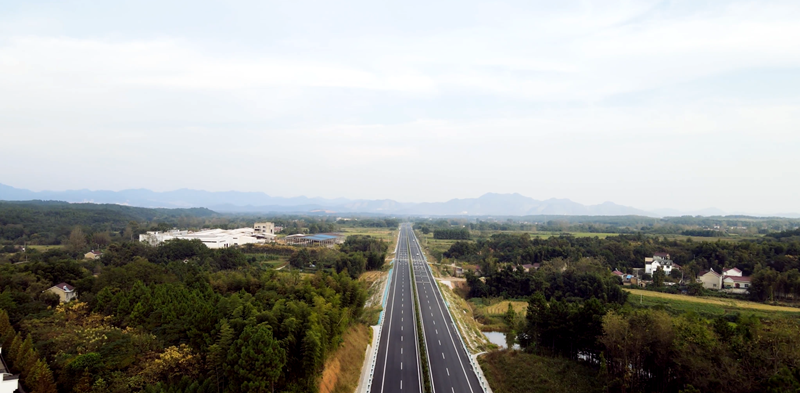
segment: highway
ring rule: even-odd
[[[463,346],[459,336],[459,332],[453,323],[439,289],[424,258],[421,248],[409,224],[404,224],[401,230],[409,240],[411,251],[412,268],[414,272],[420,309],[425,345],[430,368],[432,393],[484,393],[480,383],[471,365],[469,357]]]
[[[382,322],[381,333],[370,392],[375,393],[418,393],[423,391],[422,376],[416,326],[416,318],[413,306],[414,299],[411,282],[409,258],[408,236],[414,234],[409,231],[400,230],[397,252],[391,278],[388,296]]]

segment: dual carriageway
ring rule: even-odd
[[[470,358],[425,258],[419,243],[409,224],[402,224],[400,231],[394,267],[390,279],[387,299],[369,392],[380,393],[424,392],[422,361],[428,364],[432,393],[485,393],[482,385],[474,369]],[[414,308],[414,302],[418,303],[421,332],[417,330],[417,315]],[[427,356],[421,357],[420,346],[424,347]],[[419,343],[420,332],[424,342]],[[412,279],[416,287],[415,294]]]

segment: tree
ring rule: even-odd
[[[99,248],[103,248],[107,246],[111,243],[111,238],[109,232],[95,232],[92,236],[92,245]]]
[[[653,282],[654,286],[658,287],[662,287],[664,286],[664,282],[666,275],[664,271],[660,265],[657,270],[653,273]]]
[[[0,309],[0,345],[5,345],[6,340],[12,338],[11,335],[16,334],[11,324],[9,319],[8,314],[4,309]]]
[[[235,338],[235,333],[229,324],[227,320],[223,319],[221,323],[219,335],[217,341],[209,347],[207,359],[208,366],[214,373],[216,377],[218,389],[219,391],[221,375],[220,371],[224,369],[227,354]]]
[[[57,391],[52,372],[46,362],[38,358],[32,369],[25,380],[26,386],[30,387],[35,393],[56,393]]]
[[[303,248],[293,254],[289,259],[290,265],[296,268],[301,269],[309,265],[311,259],[310,254],[307,248]]]
[[[85,250],[87,245],[86,241],[86,237],[84,233],[81,228],[76,226],[71,232],[68,239],[67,244],[69,250],[74,253],[79,253]]]
[[[274,385],[280,376],[282,369],[286,362],[286,354],[278,341],[274,339],[271,328],[266,323],[255,326],[247,326],[236,341],[232,345],[228,353],[228,367],[231,372],[233,381],[232,386],[242,392],[256,392],[261,393],[269,391],[274,392]]]

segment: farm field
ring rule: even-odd
[[[510,303],[518,316],[524,317],[527,311],[528,302],[523,300],[503,300],[499,298],[493,299],[473,298],[468,302],[472,309],[474,317],[480,323],[479,328],[483,331],[500,331],[505,332],[508,328],[504,321],[504,317]]]
[[[692,311],[707,317],[713,317],[735,312],[744,313],[751,313],[761,317],[766,317],[776,314],[800,318],[800,308],[777,306],[741,300],[707,297],[695,297],[684,295],[662,293],[635,289],[623,288],[632,294],[627,300],[633,307],[658,307],[674,313],[680,313]]]
[[[397,238],[397,228],[378,228],[356,227],[348,227],[346,228],[342,228],[340,232],[347,236],[358,235],[367,235],[388,242],[389,246],[388,253],[393,254],[395,245]]]
[[[597,376],[598,372],[591,367],[562,358],[550,358],[518,351],[501,350],[491,352],[478,358],[481,367],[493,391],[497,393],[548,393],[601,392],[605,391]]]
[[[43,252],[54,249],[60,249],[64,247],[63,245],[27,245],[27,248],[38,251]]]

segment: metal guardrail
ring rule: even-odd
[[[434,286],[445,304],[452,323],[458,333],[457,335],[468,358],[472,367],[474,373],[481,384],[481,388],[484,393],[487,393],[488,382],[484,379],[483,373],[478,371],[480,369],[475,358],[474,360],[470,353],[463,339],[462,334],[455,322],[456,320],[450,310],[449,306],[445,300],[437,283],[424,252],[421,252],[425,265],[429,272],[430,276],[434,282]],[[422,247],[417,238],[417,244],[421,250]],[[416,234],[413,235],[416,239]]]

